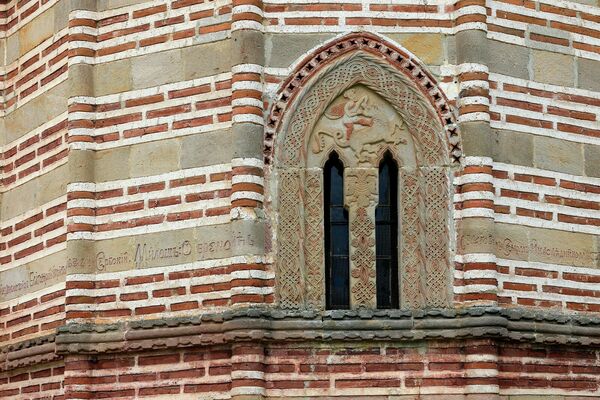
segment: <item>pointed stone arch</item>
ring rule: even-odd
[[[451,169],[459,166],[462,154],[457,126],[450,105],[434,79],[413,56],[372,34],[349,34],[320,48],[300,63],[293,74],[283,83],[271,110],[266,129],[265,146],[265,162],[268,166],[268,185],[275,217],[273,224],[277,277],[276,294],[281,307],[322,309],[324,305],[323,193],[322,170],[319,163],[307,163],[311,136],[320,117],[347,91],[358,86],[373,92],[393,108],[405,126],[410,138],[416,162],[401,166],[399,187],[400,211],[400,283],[402,308],[449,307],[451,287],[450,261]],[[372,298],[373,279],[374,252],[356,248],[351,250],[361,257],[352,257],[355,280],[350,289],[355,295],[353,308],[374,308]],[[355,223],[357,234],[363,224],[371,225],[377,190],[376,185],[365,191],[361,187],[347,191],[346,197],[368,192],[370,199],[347,204],[354,209],[354,214],[364,219],[364,224]],[[357,166],[347,176],[376,177],[375,170]]]
[[[300,62],[293,73],[282,83],[271,108],[266,129],[264,153],[266,164],[277,162],[294,163],[297,159],[300,144],[296,140],[298,135],[281,134],[295,121],[306,119],[304,126],[294,128],[301,133],[310,129],[310,118],[313,114],[306,117],[296,108],[309,93],[313,97],[305,101],[308,107],[304,111],[319,112],[319,106],[326,105],[342,91],[356,83],[363,83],[387,99],[401,113],[414,122],[411,128],[421,133],[417,138],[422,148],[422,161],[426,164],[458,164],[462,156],[462,148],[456,119],[448,100],[434,78],[418,60],[408,52],[371,33],[353,33],[320,47]],[[419,129],[423,122],[418,119],[428,115],[431,119],[425,132]],[[385,86],[386,83],[399,83],[404,91],[394,91],[395,86]],[[318,87],[330,85],[333,81],[333,86],[323,94]],[[410,94],[410,99],[402,100],[402,94]],[[422,109],[412,109],[418,104],[422,105]],[[282,149],[286,149],[286,155],[282,156]],[[294,109],[294,113],[289,113],[288,109]]]

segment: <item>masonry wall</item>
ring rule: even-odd
[[[390,0],[302,1],[204,0],[0,0],[1,105],[0,110],[0,398],[30,399],[133,398],[179,394],[181,398],[249,396],[286,397],[420,395],[516,399],[535,394],[552,398],[598,395],[598,351],[593,332],[573,334],[579,342],[505,338],[497,330],[479,339],[408,337],[358,343],[347,339],[244,335],[249,347],[236,347],[236,334],[210,337],[204,343],[165,341],[156,346],[109,346],[97,353],[60,340],[89,323],[103,332],[119,332],[132,321],[182,321],[254,307],[277,308],[272,194],[264,190],[272,139],[264,136],[284,88],[280,85],[318,48],[350,32],[368,31],[412,53],[436,79],[457,115],[462,151],[454,182],[452,289],[455,309],[505,308],[594,319],[600,308],[600,9],[597,1],[436,1],[425,4]],[[160,332],[160,324],[143,329]]]

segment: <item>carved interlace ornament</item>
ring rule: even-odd
[[[376,272],[375,241],[375,209],[378,198],[378,170],[373,168],[347,168],[345,172],[345,196],[346,206],[349,212],[350,224],[350,286],[351,290],[350,304],[352,308],[376,308],[376,286],[375,282]]]
[[[340,48],[329,53],[329,61],[321,66],[318,60],[284,91],[274,107],[267,131],[266,146],[270,148],[275,144],[277,150],[273,165],[278,189],[277,254],[277,296],[282,308],[323,309],[325,304],[323,205],[323,166],[332,151],[337,152],[345,167],[344,194],[350,220],[350,274],[351,308],[376,308],[375,210],[378,197],[378,162],[386,151],[390,151],[399,164],[399,269],[400,303],[402,308],[448,307],[450,299],[449,209],[450,193],[449,166],[461,153],[453,118],[443,96],[426,73],[384,46],[377,47],[370,40],[352,39],[337,58],[333,57]],[[315,65],[320,65],[315,78],[308,78]],[[282,119],[282,112],[292,103],[289,114]],[[373,56],[376,51],[385,52],[384,58]],[[305,82],[302,90],[295,88],[296,82]],[[360,51],[349,51],[353,46]],[[385,62],[390,57],[397,61]]]

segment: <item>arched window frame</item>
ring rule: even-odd
[[[400,254],[400,274],[401,308],[444,307],[450,303],[450,278],[449,269],[451,241],[448,230],[452,220],[449,200],[452,195],[449,179],[461,156],[459,135],[448,102],[434,80],[412,55],[370,34],[361,33],[348,35],[315,51],[314,56],[308,57],[284,83],[273,105],[266,131],[265,160],[277,183],[272,185],[278,216],[275,251],[277,276],[276,295],[281,308],[325,308],[325,288],[322,240],[322,215],[318,215],[322,207],[322,165],[307,164],[308,138],[316,120],[331,101],[352,85],[364,84],[388,101],[407,123],[416,146],[417,167],[399,166],[400,234],[404,240]],[[365,304],[353,300],[350,308],[375,308],[375,301]],[[375,185],[367,190],[371,197],[377,192]]]

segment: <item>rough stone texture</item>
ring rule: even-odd
[[[527,166],[533,166],[534,164],[533,156],[534,150],[534,136],[530,134],[512,131],[502,130],[495,130],[494,159],[497,161],[511,164]]]
[[[19,50],[21,55],[22,55],[53,35],[56,30],[54,23],[54,9],[52,8],[36,18],[19,30]]]
[[[529,79],[529,49],[525,47],[491,40],[488,41],[489,49],[489,71],[524,79]],[[464,46],[468,46],[468,42],[466,42]]]
[[[95,178],[97,182],[100,182],[124,179],[129,176],[129,160],[131,149],[128,145],[114,149],[95,152],[95,158],[94,162],[95,170]]]
[[[309,50],[332,38],[334,35],[326,33],[320,33],[316,34],[303,34],[299,35],[283,34],[272,34],[265,35],[265,43],[266,65],[273,67],[287,67]],[[279,49],[287,49],[284,51],[279,51]]]
[[[231,64],[230,57],[232,49],[230,40],[224,40],[213,43],[202,44],[182,49],[182,53],[181,57],[183,65],[184,80],[189,80],[230,71]]]
[[[582,144],[547,137],[535,136],[533,140],[534,148],[533,156],[534,166],[540,168],[577,175],[582,175],[584,167],[583,148]]]
[[[583,89],[596,91],[600,91],[600,79],[599,81],[598,76],[600,69],[600,61],[582,58],[578,58],[576,59],[578,75],[577,78],[577,86]]]
[[[432,65],[439,65],[443,63],[444,59],[444,42],[446,39],[444,36],[436,34],[393,34],[388,36],[406,48],[422,60],[424,63]]]
[[[596,145],[584,145],[585,171],[585,175],[593,177],[600,177],[600,146]]]
[[[133,89],[142,89],[168,83],[178,82],[183,80],[183,67],[181,50],[177,49],[131,58],[131,70],[133,85]]]
[[[153,141],[132,146],[129,155],[129,169],[131,177],[137,177],[161,174],[167,172],[174,171],[179,169],[180,149],[179,143],[175,140],[165,140],[161,141]]]
[[[68,168],[67,166],[62,166],[44,175],[39,178],[28,182],[10,191],[3,194],[1,208],[2,219],[7,220],[34,209],[42,205],[63,195],[66,193],[66,179]]]
[[[10,142],[20,137],[63,113],[66,108],[68,96],[69,84],[65,82],[46,92],[44,96],[40,96],[33,99],[29,102],[16,110],[8,114],[5,118],[5,127],[6,141]]]
[[[104,63],[94,66],[94,81],[95,95],[100,96],[128,91],[133,89],[133,79],[131,75],[131,68],[132,61],[129,59],[125,59],[112,62]],[[118,76],[118,80],[114,78]]]
[[[532,50],[532,64],[533,80],[540,82],[545,83],[563,86],[574,86],[575,75],[574,60],[572,56],[565,55],[544,51]]]
[[[227,130],[219,130],[217,131],[204,133],[199,135],[191,135],[180,138],[181,156],[181,168],[190,168],[229,162],[232,157],[232,144],[231,131]],[[207,153],[198,152],[198,149],[209,148],[215,150]]]

